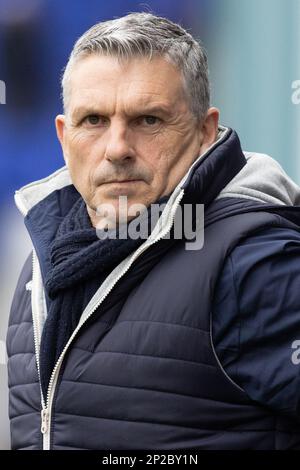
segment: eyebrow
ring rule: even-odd
[[[145,115],[158,114],[166,116],[170,116],[170,110],[167,106],[163,105],[159,105],[149,106],[145,105],[145,106],[136,107],[135,111],[127,114],[130,116],[136,117],[138,116]],[[79,120],[83,117],[89,115],[101,115],[105,116],[107,114],[105,113],[95,107],[78,106],[80,107],[75,108],[71,114],[72,119]]]

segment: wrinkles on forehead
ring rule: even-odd
[[[115,112],[122,109],[125,114],[130,115],[138,113],[145,113],[158,112],[165,115],[170,114],[178,102],[187,101],[180,71],[162,59],[156,59],[151,62],[139,59],[120,65],[116,59],[103,57],[92,56],[77,64],[73,71],[71,81],[71,97],[69,104],[69,114],[76,119],[86,111],[96,114],[101,111],[106,115],[111,115]]]

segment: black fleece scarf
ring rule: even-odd
[[[104,280],[117,265],[144,242],[146,238],[110,238],[100,239],[95,229],[92,225],[83,199],[80,197],[60,224],[54,240],[51,246],[51,267],[45,280],[45,289],[50,300],[49,310],[42,334],[40,350],[40,363],[42,391],[45,399],[49,382],[53,368],[72,333],[76,327],[84,309]],[[152,221],[151,217],[150,206],[142,219],[147,221],[147,229],[149,234]],[[158,201],[161,213],[169,197],[165,196]],[[122,233],[130,228],[132,221],[127,224],[121,224]]]

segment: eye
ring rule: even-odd
[[[86,124],[92,127],[95,127],[101,125],[106,125],[107,123],[107,119],[99,115],[94,114],[86,116],[83,120],[82,123]]]
[[[154,116],[150,115],[144,115],[146,116],[142,116],[141,121],[147,125],[150,126],[152,126],[156,124],[160,121],[160,119]]]
[[[96,125],[98,124],[100,119],[99,116],[95,115],[90,115],[85,118],[85,119],[88,123],[92,125]]]

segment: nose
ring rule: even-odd
[[[105,158],[112,163],[117,164],[122,164],[131,161],[134,157],[134,151],[130,144],[128,136],[128,131],[125,124],[121,123],[111,123],[108,133],[108,138],[105,151]]]

